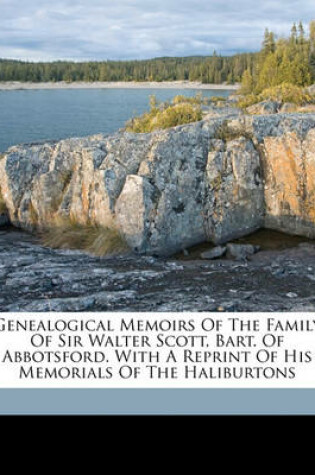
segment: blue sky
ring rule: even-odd
[[[303,20],[306,24],[315,17],[314,0],[129,0],[0,0],[0,57],[33,60],[72,59],[76,60],[129,59],[139,59],[163,56],[209,55],[214,50],[222,54],[231,54],[242,51],[253,51],[259,48],[265,27],[268,27],[279,35],[288,34],[293,21]]]

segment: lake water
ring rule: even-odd
[[[79,90],[32,90],[0,91],[0,152],[3,152],[13,145],[48,140],[57,140],[69,137],[77,137],[100,133],[106,134],[111,133],[124,126],[128,119],[149,109],[149,96],[155,94],[158,100],[163,101],[168,100],[178,94],[194,97],[199,90],[153,89],[81,89]],[[228,96],[233,91],[209,90],[202,90],[203,96]]]

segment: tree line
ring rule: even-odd
[[[276,39],[274,33],[266,29],[261,51],[255,56],[255,60],[244,73],[242,81],[242,92],[245,94],[260,94],[263,90],[286,84],[303,87],[310,85],[315,81],[315,21],[312,21],[307,35],[301,21],[298,25],[294,24],[289,37]]]
[[[58,82],[62,81],[69,82],[83,81],[87,82],[108,81],[173,81],[180,80],[199,81],[203,83],[210,83],[219,84],[224,83],[233,84],[240,81],[245,71],[253,68],[255,53],[246,53],[228,57],[222,56],[215,53],[211,56],[207,57],[159,58],[150,60],[126,61],[76,62],[63,61],[34,63],[30,62],[0,59],[0,81],[41,82]]]
[[[232,56],[222,56],[215,53],[208,57],[203,56],[175,58],[166,57],[148,60],[120,61],[98,61],[82,62],[60,61],[35,63],[31,62],[0,59],[0,81],[41,82],[71,82],[82,81],[86,82],[111,81],[174,81],[178,80],[199,81],[203,83],[214,84],[228,83],[233,84],[242,81],[244,94],[254,93],[258,94],[265,89],[286,83],[303,87],[315,81],[315,21],[312,21],[307,35],[302,23],[294,24],[289,37],[276,39],[275,34],[266,29],[261,51],[257,53],[245,53]]]

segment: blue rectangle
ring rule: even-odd
[[[310,389],[1,389],[0,394],[0,415],[7,415],[123,415],[264,415],[286,415],[290,414],[303,415],[310,415],[315,414],[315,389]]]

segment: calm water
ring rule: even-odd
[[[16,144],[27,143],[45,140],[52,140],[70,137],[83,136],[99,133],[111,133],[124,126],[125,122],[133,116],[142,113],[148,109],[149,96],[155,94],[160,101],[168,100],[178,94],[193,96],[198,92],[197,90],[151,89],[113,89],[83,90],[39,90],[17,91],[0,91],[0,152],[6,151],[8,147]],[[231,91],[203,90],[203,96],[228,96]]]

